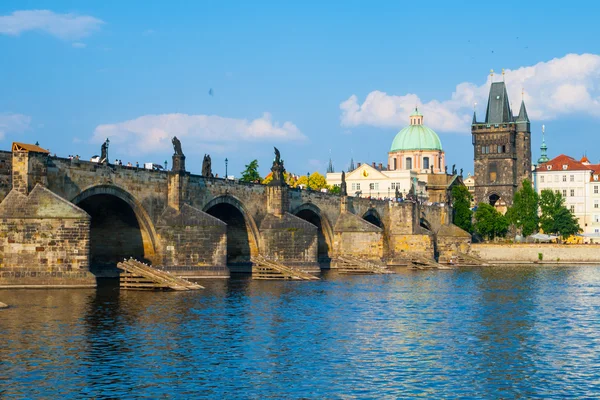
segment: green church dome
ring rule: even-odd
[[[433,130],[422,124],[423,120],[422,115],[416,110],[411,116],[411,124],[400,131],[395,137],[391,146],[391,152],[409,150],[433,150],[442,151],[442,144],[437,134]]]

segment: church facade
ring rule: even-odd
[[[356,169],[351,169],[345,176],[348,194],[358,196],[383,199],[400,197],[405,198],[411,194],[421,201],[426,201],[434,203],[446,203],[449,198],[449,191],[453,185],[462,184],[462,179],[454,170],[448,175],[445,160],[445,156],[439,136],[423,123],[424,119],[423,115],[416,108],[409,118],[409,125],[396,134],[388,153],[388,165],[386,169],[381,163],[377,165],[359,164]],[[326,180],[329,185],[339,186],[341,182],[341,173],[337,173],[328,171]]]
[[[476,203],[485,202],[494,206],[503,213],[512,203],[514,194],[521,185],[524,179],[532,180],[531,155],[531,140],[530,123],[523,100],[517,117],[513,115],[504,82],[493,82],[490,88],[485,120],[478,122],[474,112],[472,127],[472,141],[474,152],[474,163],[475,199]]]

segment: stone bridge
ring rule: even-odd
[[[56,285],[85,286],[94,285],[97,277],[116,276],[116,262],[129,256],[146,261],[182,276],[195,277],[227,277],[232,272],[252,272],[252,257],[260,254],[312,273],[335,266],[335,255],[342,254],[394,264],[411,254],[433,258],[444,252],[454,252],[470,243],[470,237],[452,225],[447,207],[424,206],[409,202],[377,201],[285,187],[237,182],[191,174],[182,169],[175,171],[160,171],[52,157],[41,149],[31,145],[13,146],[13,152],[0,152],[0,219],[0,285]]]

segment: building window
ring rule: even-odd
[[[360,183],[356,183],[356,190],[360,190]]]
[[[374,183],[370,183],[369,185],[369,189],[372,190],[374,190]]]
[[[570,182],[574,182],[574,175],[570,175]]]
[[[565,198],[566,198],[567,194],[567,190],[565,189],[563,189],[562,192],[562,197]]]
[[[554,178],[554,182],[558,182],[558,180],[559,176],[557,175],[555,175]]]
[[[565,182],[567,181],[567,179],[566,175],[563,175],[562,177],[562,181]]]
[[[429,169],[430,167],[429,161],[429,157],[424,157],[423,160],[423,168],[425,169]]]
[[[574,213],[575,211],[575,207],[574,205],[570,205],[570,209],[571,213]]]
[[[497,168],[496,163],[491,163],[489,166],[488,174],[489,178],[489,182],[492,183],[496,182],[497,176]]]
[[[593,179],[595,180],[593,181],[598,181],[598,175],[594,175]]]
[[[543,183],[544,181],[544,176],[540,176],[540,182]]]
[[[352,183],[351,186],[351,190],[354,190],[352,191],[356,190],[356,183]]]
[[[600,215],[596,214],[594,216],[594,222],[598,223],[599,221],[600,223]]]
[[[598,187],[596,184],[594,187],[594,194],[598,194]]]
[[[570,190],[570,195],[571,197],[575,196],[575,190],[573,189]]]
[[[374,185],[374,189],[377,190],[379,190],[379,183],[375,183]]]
[[[412,169],[412,159],[411,157],[407,157],[405,163],[405,169],[410,170]]]
[[[599,205],[598,200],[595,200],[594,203],[594,208],[599,208]]]
[[[393,160],[393,170],[396,170],[397,168],[397,160],[395,157]]]
[[[391,185],[391,189],[395,189],[395,182],[392,182]]]
[[[558,189],[556,190],[555,191],[556,194],[560,194],[560,192]]]

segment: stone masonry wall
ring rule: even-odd
[[[0,204],[0,286],[28,286],[47,285],[70,286],[95,286],[95,277],[89,272],[90,218],[84,211],[65,201],[38,184],[28,197],[13,189]]]
[[[269,214],[264,218],[260,227],[260,232],[263,249],[263,254],[267,257],[283,263],[288,266],[301,268],[303,270],[311,272],[316,272],[320,270],[318,262],[318,248],[317,227],[301,219],[286,212],[282,217],[277,217],[271,214]]]
[[[0,202],[5,198],[12,188],[12,152],[4,151],[0,151]]]
[[[553,263],[559,262],[563,264],[586,262],[584,263],[596,263],[600,264],[600,246],[594,245],[571,245],[549,244],[473,244],[471,247],[473,255],[491,263],[524,263],[539,262],[538,255],[540,252],[543,258],[542,261]]]
[[[180,276],[195,277],[229,277],[229,272],[226,266],[227,246],[227,224],[184,203],[180,212],[172,208],[165,210],[158,223],[157,229],[162,241],[162,246],[165,250],[161,262],[163,268]]]

